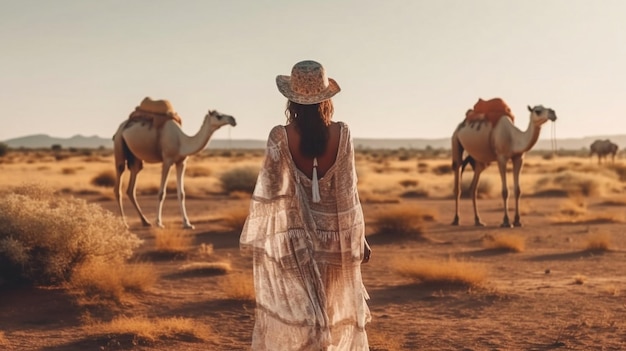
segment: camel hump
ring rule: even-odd
[[[466,113],[466,117],[468,121],[472,121],[482,119],[488,119],[494,126],[502,116],[508,116],[514,122],[514,116],[509,106],[500,98],[494,98],[487,100],[480,98],[475,104],[473,108]]]
[[[164,99],[162,100],[154,100],[149,97],[145,97],[140,104],[139,109],[147,112],[157,114],[167,115],[174,116],[175,112],[172,105],[169,101]]]

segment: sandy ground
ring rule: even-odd
[[[451,227],[454,200],[410,200],[436,210],[439,218],[427,229],[429,241],[390,241],[368,228],[368,237],[373,250],[372,261],[362,267],[365,285],[371,297],[372,321],[367,327],[372,350],[626,350],[626,245],[623,239],[625,224],[552,224],[551,219],[563,198],[529,198],[522,201],[530,209],[522,218],[523,228],[503,229],[498,227],[502,217],[500,200],[496,199],[480,200],[479,204],[486,227],[473,227],[470,201],[462,202],[461,227]],[[149,292],[136,296],[116,310],[89,310],[91,316],[105,320],[113,315],[189,318],[212,329],[214,337],[207,341],[164,340],[148,344],[138,343],[130,337],[87,338],[80,324],[85,312],[63,289],[25,289],[0,292],[0,327],[5,340],[0,349],[56,351],[67,350],[248,350],[254,321],[254,303],[229,299],[221,289],[226,275],[184,277],[173,274],[187,261],[178,259],[155,259],[152,263],[158,268],[159,280]],[[484,264],[488,269],[488,279],[483,287],[470,289],[455,287],[421,285],[395,272],[391,262],[401,256],[440,259],[451,257]],[[196,243],[213,244],[214,258],[231,261],[235,272],[249,272],[251,265],[249,258],[239,255],[238,233],[225,231],[212,222],[196,223]],[[506,253],[483,249],[483,236],[504,232],[516,232],[526,237],[526,250],[520,253]],[[224,206],[238,206],[242,200],[205,198],[188,200],[187,207],[191,219],[202,217]],[[594,232],[608,233],[613,237],[612,251],[591,254],[580,249],[585,236]],[[166,224],[180,223],[176,201],[169,196],[164,211]],[[143,250],[152,245],[148,230],[141,228],[127,202],[132,230],[146,239]],[[599,200],[589,202],[589,211],[623,211],[622,207],[601,205]],[[149,210],[157,197],[149,196],[140,199],[150,219],[155,217]],[[367,219],[385,204],[363,204]],[[113,200],[94,200],[106,208],[115,210]],[[584,283],[575,283],[575,276]]]

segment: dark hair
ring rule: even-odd
[[[300,135],[300,142],[299,149],[303,156],[308,157],[316,157],[322,155],[326,150],[327,144],[329,137],[329,127],[334,110],[332,100],[328,99],[317,104],[307,105],[299,104],[292,101],[287,102],[286,114],[288,123],[294,123],[296,128]]]

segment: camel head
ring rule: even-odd
[[[554,122],[557,118],[555,111],[551,108],[547,108],[541,105],[537,105],[534,107],[527,107],[531,114],[530,118],[533,123],[537,126],[539,126],[543,124],[549,120]]]
[[[215,110],[209,110],[205,118],[209,123],[212,130],[216,130],[223,126],[228,124],[232,126],[236,126],[236,121],[234,117],[226,114],[222,114]]]

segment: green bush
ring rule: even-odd
[[[246,192],[251,194],[254,190],[259,170],[252,167],[237,167],[239,168],[234,168],[222,174],[220,177],[222,188],[225,192],[230,193],[236,191]]]
[[[39,185],[25,185],[0,195],[0,273],[0,281],[11,283],[43,284],[47,285],[63,283],[70,279],[75,268],[86,262],[99,260],[110,262],[121,262],[131,256],[132,252],[141,242],[136,235],[128,231],[121,220],[112,213],[95,204],[91,204],[81,199],[60,195]]]

